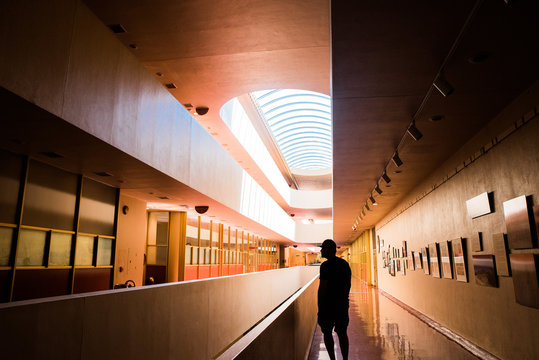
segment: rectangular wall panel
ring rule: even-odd
[[[510,249],[515,249],[532,248],[533,244],[528,210],[526,196],[524,195],[504,202],[503,204],[509,244]]]
[[[539,293],[538,274],[539,256],[534,254],[510,254],[510,258],[515,296],[517,302],[522,305],[539,309]]]

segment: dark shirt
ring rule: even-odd
[[[327,280],[327,288],[323,297],[323,299],[319,299],[319,307],[322,308],[326,306],[332,307],[336,305],[348,305],[348,300],[351,284],[351,272],[350,267],[344,259],[338,257],[334,257],[322,263],[320,269],[320,280]]]

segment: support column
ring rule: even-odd
[[[187,219],[187,212],[170,212],[169,219],[169,233],[168,254],[167,277],[167,282],[175,282],[184,280],[185,266],[186,227]]]
[[[223,276],[223,260],[224,256],[223,251],[223,235],[224,227],[222,223],[221,222],[218,226],[218,247],[219,245],[218,254],[218,263],[219,261],[218,268],[218,276]]]
[[[209,227],[209,252],[210,250],[209,259],[209,278],[213,277],[212,276],[212,272],[213,254],[213,249],[212,245],[213,241],[213,220],[210,220]]]
[[[197,279],[200,279],[200,263],[201,243],[201,217],[199,214],[198,219],[197,238],[197,248],[198,246],[197,255]]]

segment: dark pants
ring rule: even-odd
[[[335,332],[339,333],[342,332],[346,332],[347,327],[349,323],[348,309],[349,307],[348,303],[342,303],[340,304],[335,304],[329,305],[323,308],[319,308],[318,317],[318,324],[320,325],[321,329],[324,334],[331,333],[335,327]]]

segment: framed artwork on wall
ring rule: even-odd
[[[394,261],[396,261],[396,271],[399,272],[401,271],[401,263],[400,259]]]
[[[378,253],[380,253],[380,238],[381,237],[377,236],[377,245]]]
[[[472,255],[474,270],[475,278],[475,282],[479,285],[483,286],[498,287],[498,279],[496,271],[495,263],[493,255]]]
[[[478,252],[483,250],[482,241],[482,233],[480,232],[476,232],[471,238],[471,247],[473,252]]]
[[[421,249],[422,259],[422,263],[424,271],[425,274],[429,275],[430,273],[430,263],[429,248],[423,248]]]
[[[467,212],[469,217],[476,218],[488,214],[492,212],[492,207],[490,201],[489,194],[486,192],[478,195],[466,201]]]
[[[403,257],[407,257],[408,255],[407,247],[407,243],[406,241],[402,241],[402,251]]]
[[[418,251],[414,252],[413,253],[414,259],[414,263],[415,269],[422,269],[422,256],[421,252],[416,252]]]
[[[439,244],[440,252],[441,265],[443,277],[449,279],[453,279],[453,274],[451,260],[450,252],[450,248],[451,244],[450,241],[444,241]]]
[[[451,241],[453,256],[453,260],[455,267],[455,275],[457,281],[468,282],[467,274],[467,270],[466,257],[464,250],[464,246],[462,238],[458,238]]]
[[[416,268],[414,256],[414,252],[412,251],[410,251],[408,257],[408,262],[409,270],[415,271]]]
[[[538,275],[539,255],[535,254],[510,254],[510,258],[516,302],[522,305],[539,309],[539,282]]]
[[[507,253],[506,242],[505,234],[501,233],[496,233],[498,234],[493,234],[492,239],[492,247],[493,253],[495,257],[496,265],[497,275],[502,276],[510,276],[509,265],[507,257]]]
[[[430,271],[433,277],[440,278],[441,278],[440,270],[439,257],[438,247],[438,243],[432,243],[430,244],[429,245],[429,253]]]
[[[402,275],[406,275],[407,261],[408,260],[403,259],[399,260],[402,262],[401,267],[401,269]]]
[[[530,214],[528,210],[528,204],[526,196],[523,195],[516,198],[503,202],[503,206],[509,246],[510,249],[518,249],[533,248],[533,243],[531,229]]]

